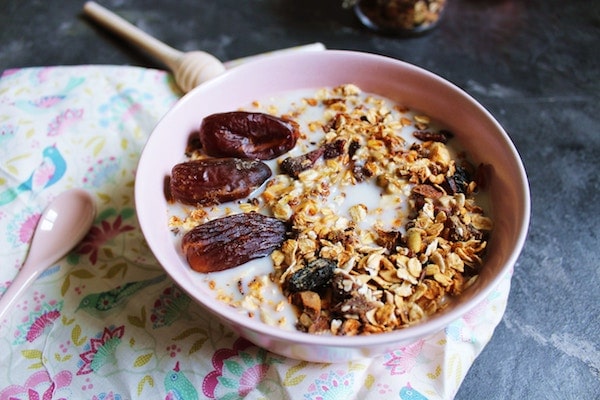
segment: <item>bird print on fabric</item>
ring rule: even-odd
[[[38,114],[46,112],[64,100],[71,91],[85,81],[85,79],[80,77],[71,77],[64,88],[60,92],[55,94],[42,96],[38,98],[29,100],[24,99],[15,101],[14,105],[20,109],[30,114]]]
[[[55,184],[63,177],[67,169],[67,165],[65,160],[57,147],[53,145],[45,148],[42,152],[42,161],[31,173],[28,178],[17,186],[6,190],[0,193],[0,206],[10,203],[18,197],[21,193],[28,192],[36,193]]]
[[[76,311],[81,309],[91,315],[99,316],[106,312],[108,312],[119,308],[125,304],[130,297],[139,291],[147,287],[158,283],[166,279],[166,275],[163,274],[151,279],[141,281],[131,282],[116,287],[108,291],[89,294],[82,299]]]
[[[180,369],[178,361],[172,371],[165,376],[164,384],[167,395],[166,399],[173,400],[198,400],[198,392],[190,381]]]
[[[399,394],[401,400],[428,400],[427,397],[426,397],[417,391],[408,384],[409,385],[402,387]]]

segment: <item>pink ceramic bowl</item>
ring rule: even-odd
[[[257,345],[287,357],[317,362],[337,362],[375,356],[437,333],[472,309],[488,295],[516,262],[525,240],[530,216],[530,201],[527,178],[518,153],[504,130],[492,116],[468,94],[440,77],[415,66],[390,58],[365,53],[342,51],[321,51],[282,55],[256,61],[236,68],[188,93],[159,122],[144,148],[137,172],[135,194],[138,217],[145,238],[157,259],[171,277],[194,299],[235,331]],[[190,133],[197,129],[203,117],[216,112],[229,111],[271,94],[298,89],[340,85],[353,82],[364,91],[379,94],[421,111],[440,121],[450,129],[476,162],[483,162],[492,166],[489,186],[495,227],[489,243],[484,267],[477,282],[454,303],[442,312],[420,324],[398,331],[367,336],[322,336],[280,329],[240,315],[235,309],[213,299],[213,295],[199,285],[200,274],[191,270],[172,239],[172,233],[168,227],[167,204],[163,191],[164,178],[169,175],[174,164],[181,161]]]

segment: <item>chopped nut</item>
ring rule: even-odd
[[[321,310],[321,300],[318,294],[314,292],[310,291],[302,291],[294,294],[292,298],[292,303],[302,308],[304,314],[313,321],[319,317]]]
[[[361,326],[361,322],[357,320],[353,319],[345,319],[340,328],[339,333],[341,335],[350,336],[354,336],[358,334],[359,334],[359,330]]]

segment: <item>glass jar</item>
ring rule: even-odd
[[[443,14],[447,0],[357,0],[354,6],[355,13],[363,24],[373,30],[381,33],[408,36],[417,36],[428,32],[438,24]]]

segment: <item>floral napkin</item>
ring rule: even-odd
[[[95,197],[98,212],[92,229],[77,248],[42,274],[22,296],[0,324],[0,399],[9,399],[341,399],[452,399],[473,361],[491,337],[504,312],[510,287],[510,275],[474,310],[428,340],[421,340],[376,358],[337,364],[316,364],[285,358],[255,346],[226,328],[187,296],[161,268],[144,241],[135,216],[133,193],[135,171],[140,153],[155,124],[182,95],[167,72],[133,67],[110,66],[34,67],[5,71],[0,81],[0,295],[11,284],[26,255],[31,237],[41,213],[50,200],[69,188],[82,187]]]

